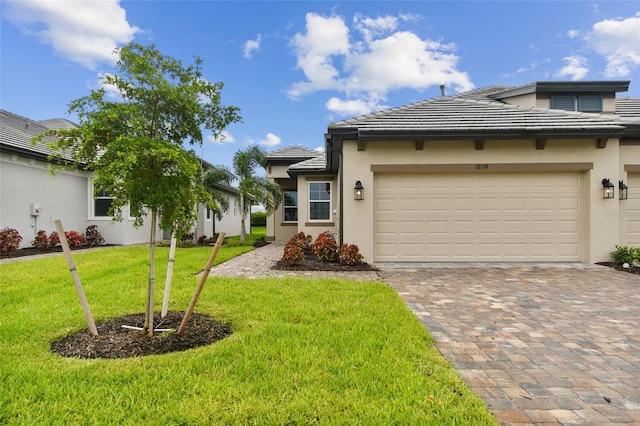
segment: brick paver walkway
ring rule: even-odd
[[[393,287],[428,329],[441,353],[453,364],[467,384],[480,395],[502,424],[556,424],[575,425],[640,424],[640,276],[630,274],[595,265],[487,265],[480,267],[472,265],[410,269],[384,268],[381,277]]]

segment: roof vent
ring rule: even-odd
[[[442,84],[438,87],[440,87],[441,97],[445,97],[445,86],[446,85]]]

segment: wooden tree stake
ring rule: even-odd
[[[173,268],[174,264],[174,259],[177,241],[175,234],[172,234],[169,256],[167,271],[162,309],[161,316],[163,318],[167,316],[168,310],[169,299]]]
[[[56,220],[54,223],[59,236],[60,242],[67,260],[74,283],[88,326],[90,333],[96,337],[98,334],[97,329],[88,304],[76,267],[71,255],[71,251],[62,225],[61,220]]]
[[[220,232],[214,247],[207,263],[201,275],[200,280],[192,299],[178,330],[177,333],[182,334],[192,314],[203,287],[207,279],[215,259],[225,237],[225,232]]]

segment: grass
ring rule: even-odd
[[[0,424],[118,424],[125,425],[238,424],[275,425],[286,424],[434,424],[497,424],[481,400],[464,385],[455,370],[437,352],[427,332],[390,287],[379,283],[360,283],[338,280],[210,278],[195,309],[233,324],[234,335],[215,344],[180,353],[118,360],[88,360],[63,358],[49,351],[49,341],[87,327],[63,256],[0,264],[0,272]],[[143,311],[148,260],[147,247],[119,247],[73,254],[96,321]],[[170,310],[185,310],[197,283],[196,274],[205,264],[211,248],[177,249]],[[158,283],[163,287],[168,248],[158,248]],[[223,247],[217,258],[221,262],[251,247]],[[158,311],[163,289],[159,287],[156,298]]]

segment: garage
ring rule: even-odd
[[[469,173],[375,173],[374,178],[375,215],[374,224],[374,256],[376,262],[526,261],[582,261],[581,249],[583,173],[578,172],[502,173],[473,172]],[[640,239],[640,219],[637,234]]]
[[[628,182],[628,199],[624,201],[626,209],[627,231],[627,245],[636,246],[640,246],[640,173],[629,173],[627,178]]]

